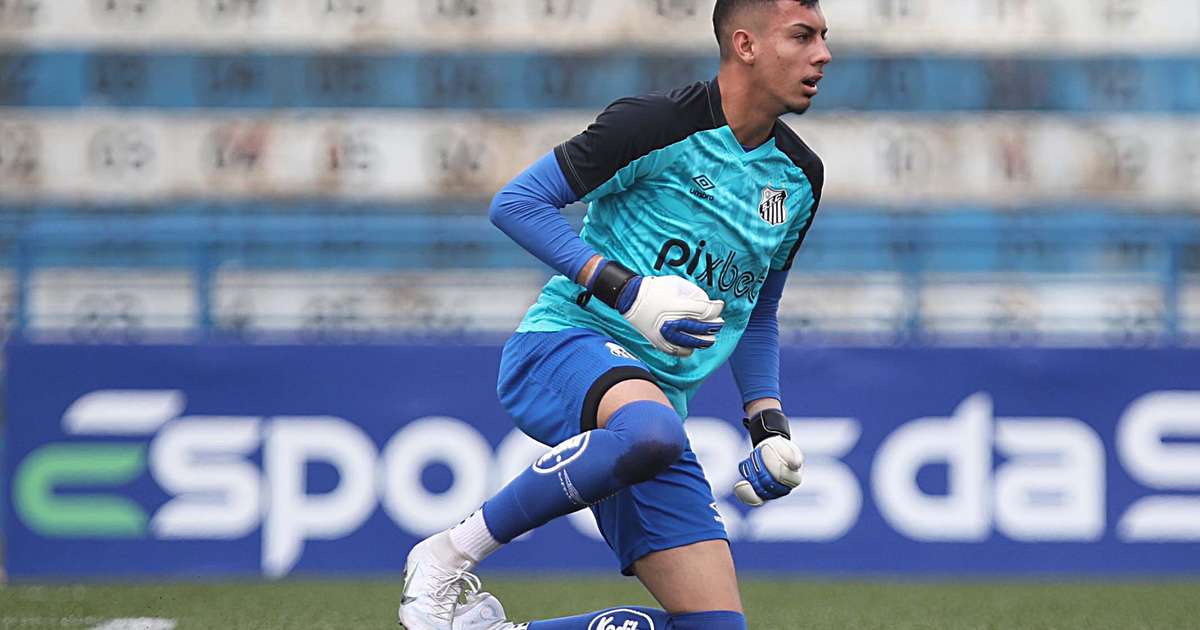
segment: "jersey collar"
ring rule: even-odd
[[[710,114],[712,119],[713,128],[719,128],[728,124],[723,111],[717,76],[706,83]]]

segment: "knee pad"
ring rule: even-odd
[[[615,463],[614,475],[622,482],[629,485],[645,481],[668,469],[682,454],[688,444],[682,421],[672,408],[653,401],[636,401],[623,406],[611,415],[605,427],[625,440],[628,446]]]
[[[746,619],[742,613],[731,611],[707,611],[705,612],[680,614],[671,616],[666,627],[670,630],[747,630]]]

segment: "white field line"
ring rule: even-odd
[[[105,617],[84,616],[49,617],[32,616],[0,616],[0,629],[33,628],[67,628],[79,626],[89,626],[106,621]]]
[[[172,619],[156,618],[124,618],[122,619],[114,619],[91,628],[88,630],[173,630],[176,625],[176,620]]]
[[[0,629],[39,628],[69,628],[83,626],[88,626],[88,630],[173,630],[178,622],[174,619],[154,618],[132,618],[110,619],[104,617],[90,616],[76,616],[54,617],[31,616],[11,617],[0,616]]]

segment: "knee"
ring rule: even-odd
[[[702,612],[671,615],[666,626],[667,630],[747,630],[746,619],[742,613],[734,611],[707,611]]]
[[[683,453],[688,443],[681,419],[670,407],[651,401],[637,401],[623,406],[610,417],[606,428],[623,436],[627,441],[627,449],[617,462],[616,474],[624,483],[633,484],[648,480],[669,468]]]

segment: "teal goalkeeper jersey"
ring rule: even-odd
[[[680,358],[657,350],[616,311],[595,299],[580,305],[583,288],[561,274],[550,279],[518,328],[518,332],[547,332],[586,327],[610,336],[646,364],[682,416],[687,416],[687,402],[707,377],[729,358],[742,336],[768,270],[788,270],[817,210],[824,171],[819,158],[784,123],[777,121],[769,141],[749,151],[742,148],[724,118],[716,79],[693,84],[667,93],[620,99],[608,107],[586,131],[555,148],[556,159],[572,189],[589,207],[580,236],[600,254],[646,276],[673,274],[685,277],[715,299],[723,300],[725,325],[713,346]]]

